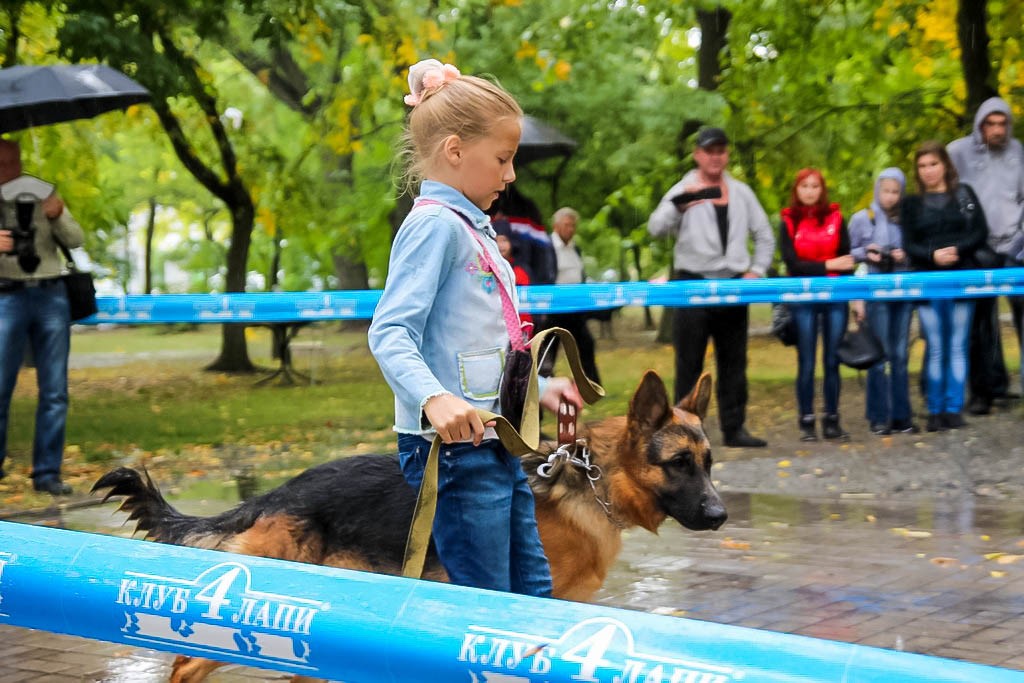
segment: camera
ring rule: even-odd
[[[708,187],[692,192],[685,192],[674,196],[669,199],[678,206],[683,206],[695,201],[709,199],[716,199],[722,196],[721,188],[716,186]]]
[[[32,222],[33,215],[35,208],[35,201],[25,201],[18,199],[12,203],[4,202],[4,211],[0,213],[0,228],[11,232],[13,243],[12,249],[7,253],[16,257],[20,268],[26,273],[34,273],[39,266],[40,260],[35,245],[35,229]],[[13,212],[9,210],[13,203]]]
[[[865,251],[869,254],[877,255],[881,258],[876,262],[871,260],[871,264],[878,268],[879,272],[884,273],[892,273],[894,269],[894,259],[889,249],[879,249],[869,248]]]

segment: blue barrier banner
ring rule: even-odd
[[[714,306],[774,302],[804,303],[856,300],[916,300],[932,298],[976,298],[998,296],[1024,295],[1024,268],[994,270],[887,274],[853,277],[779,278],[678,281],[662,283],[632,282],[571,285],[538,285],[518,288],[524,311],[537,314],[597,310],[629,306]],[[380,290],[348,291],[167,295],[134,295],[98,298],[99,313],[80,322],[84,324],[111,323],[137,324],[154,323],[236,323],[253,324],[371,318],[380,296]]]
[[[593,683],[779,683],[795,681],[1021,683],[1021,672],[875,648],[578,603],[564,602],[86,533],[0,522],[0,623],[355,683],[418,682],[514,683],[587,681]]]

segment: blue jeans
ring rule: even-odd
[[[965,386],[968,370],[968,346],[970,335],[973,302],[969,300],[942,299],[929,301],[920,305],[918,311],[921,326],[927,342],[926,375],[926,401],[929,414],[960,413],[964,405]]]
[[[44,281],[42,286],[0,293],[0,472],[6,456],[7,427],[11,399],[23,358],[26,342],[30,343],[37,371],[38,401],[35,422],[32,477],[36,486],[59,479],[63,457],[68,399],[67,379],[70,338],[69,308],[63,281]]]
[[[822,333],[823,388],[824,412],[829,415],[838,413],[840,386],[838,346],[847,326],[847,304],[842,303],[796,304],[792,309],[797,331],[798,373],[796,387],[798,406],[801,416],[814,415],[814,378],[818,333]]]
[[[908,355],[909,329],[914,307],[913,302],[907,301],[889,302],[868,302],[866,306],[867,322],[884,347],[886,359],[867,370],[866,419],[872,424],[908,423],[911,419],[911,409],[909,393]]]
[[[552,589],[550,570],[538,532],[533,494],[518,458],[514,457],[496,440],[488,440],[475,447],[472,443],[442,444],[438,466],[438,496],[432,536],[439,556],[452,582],[456,584],[550,598]],[[400,462],[407,483],[419,489],[431,443],[420,436],[400,434],[398,440]]]

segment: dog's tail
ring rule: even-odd
[[[129,520],[136,521],[136,531],[146,531],[146,538],[165,543],[180,544],[186,535],[195,529],[205,518],[183,515],[166,501],[145,470],[141,473],[131,468],[121,467],[106,474],[97,481],[92,488],[92,492],[109,489],[103,497],[104,502],[115,496],[125,496],[118,510],[129,514]]]

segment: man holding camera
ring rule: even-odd
[[[0,202],[0,479],[4,476],[9,409],[26,345],[30,344],[37,371],[38,401],[35,424],[32,477],[35,490],[56,495],[69,495],[72,489],[61,480],[68,398],[67,379],[70,333],[69,305],[61,275],[65,262],[57,241],[69,249],[83,245],[83,231],[54,192],[45,198],[22,195]],[[0,187],[22,175],[20,147],[12,141],[0,139]]]
[[[670,236],[675,239],[673,280],[763,278],[771,263],[775,247],[775,239],[767,215],[749,186],[735,179],[725,170],[729,160],[728,138],[722,129],[711,127],[698,131],[693,156],[696,166],[668,191],[649,218],[648,231],[654,237]],[[691,391],[700,375],[709,339],[714,340],[717,369],[717,394],[720,424],[726,447],[765,447],[767,442],[750,434],[744,426],[748,395],[746,374],[749,315],[748,305],[680,307],[674,311],[673,337],[676,367],[675,398],[677,402]],[[750,236],[755,244],[753,256],[748,246]]]

